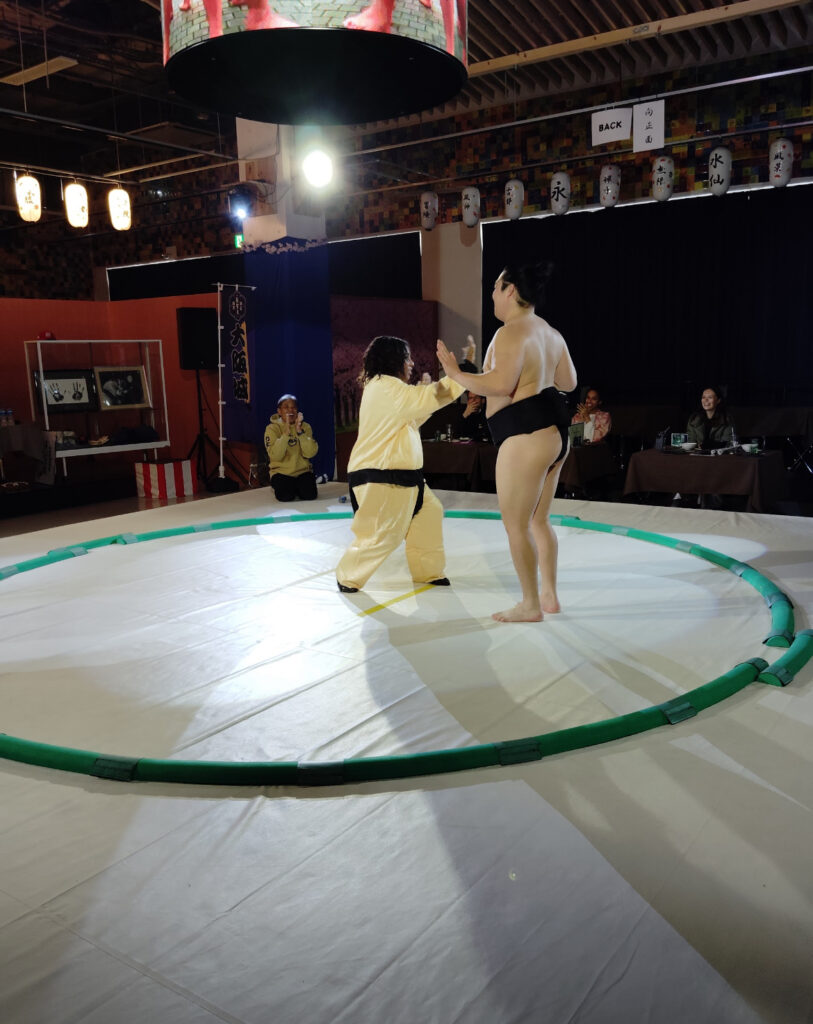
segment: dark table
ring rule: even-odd
[[[624,489],[624,494],[653,492],[691,494],[748,495],[747,511],[767,512],[773,504],[785,497],[786,473],[781,453],[777,451],[767,451],[759,455],[748,455],[743,452],[717,456],[659,451],[652,449],[634,453],[630,458]]]
[[[562,467],[559,482],[565,491],[585,490],[588,484],[596,480],[617,473],[617,467],[611,450],[608,445],[600,443],[593,445],[587,445],[571,448]],[[495,472],[497,449],[494,445],[479,445],[479,482],[485,484],[493,484],[495,480]]]
[[[424,439],[422,443],[424,463],[423,468],[426,479],[430,486],[459,490],[475,490],[479,482],[479,454],[481,448],[492,446],[470,441],[436,441]]]

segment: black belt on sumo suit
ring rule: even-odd
[[[413,513],[413,517],[420,511],[423,501],[425,482],[422,470],[401,470],[363,469],[347,473],[347,478],[352,506],[354,513],[358,510],[358,504],[354,492],[354,488],[369,483],[376,483],[389,484],[402,487],[418,487],[418,493]]]

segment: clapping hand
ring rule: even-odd
[[[296,431],[300,435],[303,431],[302,422],[303,424],[303,416],[302,412],[298,412],[295,423]]]
[[[459,373],[459,369],[457,361],[453,355],[448,349],[442,340],[438,339],[437,344],[437,357],[446,375],[451,379],[456,380]]]
[[[432,379],[430,374],[427,372],[423,372],[421,379],[421,384],[428,385],[432,383]]]

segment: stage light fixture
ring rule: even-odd
[[[244,186],[238,186],[229,190],[228,197],[229,211],[232,218],[242,223],[244,219],[250,215],[253,204],[253,196],[250,190]]]
[[[331,158],[323,149],[313,149],[303,158],[302,169],[306,180],[313,188],[324,188],[333,180],[333,162]]]

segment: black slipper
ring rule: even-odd
[[[429,581],[429,585],[436,586],[450,586],[450,580],[445,577]]]
[[[358,588],[346,586],[342,584],[337,581],[338,590],[343,593],[358,593]]]

